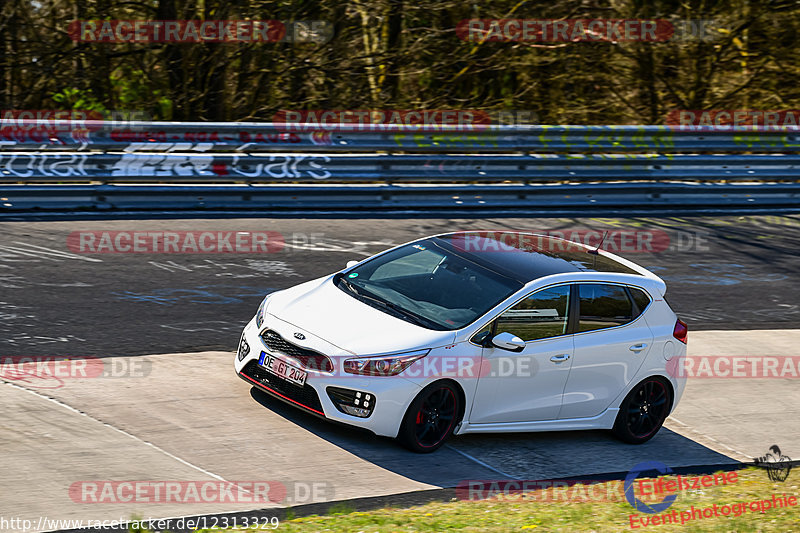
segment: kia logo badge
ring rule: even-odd
[[[297,332],[295,334],[294,332],[294,337],[299,340],[303,340],[306,338],[304,334]]]

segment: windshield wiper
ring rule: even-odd
[[[386,308],[396,310],[391,303],[376,297],[370,293],[369,295],[362,292],[356,287],[357,286],[343,277],[337,282],[342,284],[351,292],[355,295],[358,300],[363,301],[367,300],[378,304]]]
[[[431,320],[396,305],[390,302],[385,302],[395,311],[402,314],[411,321],[418,325],[429,329],[440,330],[444,329],[441,325]]]
[[[355,286],[355,285],[342,276],[338,280],[337,284],[341,283],[342,284],[351,292],[359,297],[362,296],[361,294]]]
[[[430,329],[441,330],[441,326],[433,321],[412,312],[391,302],[378,297],[371,293],[367,294],[362,287],[360,291],[352,282],[340,276],[338,283],[341,283],[360,300],[372,302],[392,311],[397,315],[417,325]]]
[[[361,297],[375,302],[382,306],[391,310],[419,326],[425,327],[430,329],[441,330],[441,326],[433,321],[410,311],[394,303],[375,296],[371,294],[367,295],[360,293]]]

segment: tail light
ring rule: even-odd
[[[685,344],[687,343],[688,331],[688,327],[686,323],[679,319],[678,319],[674,327],[673,335],[676,339]]]

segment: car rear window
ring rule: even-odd
[[[605,284],[579,284],[579,321],[578,328],[579,332],[589,331],[622,325],[631,321],[635,318],[633,304],[628,296],[624,286]]]
[[[642,290],[634,287],[628,287],[630,293],[637,307],[640,314],[647,308],[651,301],[650,297]]]

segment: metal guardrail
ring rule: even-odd
[[[459,209],[515,209],[525,212],[564,209],[626,208],[683,210],[769,208],[791,209],[800,206],[800,128],[766,130],[655,126],[503,126],[447,127],[417,131],[401,126],[371,126],[369,130],[343,127],[306,131],[291,125],[247,123],[167,123],[133,122],[122,125],[87,121],[83,130],[42,131],[37,128],[0,128],[0,214],[34,210],[207,209],[346,210]]]
[[[754,152],[761,153],[796,152],[800,147],[800,127],[762,129],[691,126],[495,126],[443,126],[414,130],[407,126],[387,125],[371,125],[368,129],[348,126],[326,127],[311,131],[305,127],[288,124],[259,123],[171,122],[133,122],[118,123],[85,121],[82,128],[65,131],[49,131],[31,123],[29,128],[0,126],[0,151],[64,150],[137,151],[189,150],[192,145],[208,152],[224,151],[271,152],[293,151],[310,152],[342,152],[347,153],[381,151],[439,152],[473,150],[481,153],[504,152],[543,153],[627,153],[650,152],[689,153],[710,152],[731,153]]]
[[[672,183],[657,184],[647,183],[625,184],[610,184],[513,185],[412,185],[336,186],[323,184],[263,186],[193,186],[109,185],[61,187],[36,185],[3,187],[1,202],[11,200],[13,204],[0,211],[0,218],[13,218],[21,214],[49,218],[71,213],[84,217],[98,216],[105,218],[119,214],[126,216],[176,216],[190,212],[211,216],[218,214],[269,216],[387,215],[470,216],[474,214],[532,216],[567,215],[628,216],[691,213],[717,214],[797,212],[800,208],[800,188],[795,184],[766,184],[744,185]]]
[[[105,182],[187,183],[191,182],[246,183],[319,181],[420,181],[424,182],[439,181],[496,181],[540,182],[633,180],[794,180],[800,177],[800,156],[780,155],[691,155],[628,154],[621,158],[613,154],[450,155],[388,154],[326,154],[286,153],[268,155],[256,154],[144,152],[125,153],[27,152],[0,153],[0,182]]]

